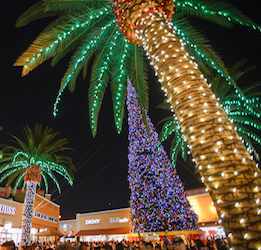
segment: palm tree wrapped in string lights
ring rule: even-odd
[[[7,179],[6,186],[9,186],[15,180],[14,192],[16,192],[17,188],[21,185],[26,188],[26,192],[24,202],[24,208],[22,218],[22,231],[21,246],[31,246],[31,240],[30,236],[32,224],[32,219],[35,195],[37,186],[44,184],[46,193],[48,193],[48,179],[51,179],[55,184],[60,193],[61,192],[59,183],[54,174],[58,174],[67,180],[71,186],[73,183],[73,175],[70,169],[75,169],[74,165],[69,157],[56,154],[71,148],[63,147],[69,142],[65,139],[53,140],[59,135],[59,131],[54,133],[52,129],[47,127],[43,130],[41,125],[36,125],[33,132],[27,125],[24,131],[24,141],[13,135],[12,145],[2,145],[3,159],[0,160],[0,183]]]
[[[67,86],[73,91],[80,71],[86,76],[89,61],[94,57],[89,92],[90,120],[93,136],[97,131],[98,115],[106,88],[110,83],[112,95],[116,129],[120,133],[126,96],[127,76],[129,76],[139,96],[139,101],[144,108],[148,109],[147,78],[144,49],[168,99],[176,120],[178,121],[190,147],[194,159],[204,182],[210,193],[230,242],[234,249],[257,249],[261,247],[261,232],[260,171],[237,134],[206,80],[198,68],[197,63],[205,63],[213,68],[232,85],[241,99],[246,98],[228,74],[222,62],[199,32],[194,29],[187,20],[186,15],[203,18],[229,27],[234,23],[244,25],[260,31],[260,27],[255,24],[239,11],[228,4],[219,1],[177,0],[106,0],[102,1],[80,0],[76,1],[64,0],[41,0],[26,11],[17,22],[17,26],[22,26],[33,20],[48,16],[58,15],[58,19],[49,25],[20,57],[14,65],[23,67],[23,75],[27,74],[36,67],[51,57],[53,66],[70,51],[75,50],[66,73],[61,81],[61,85],[54,109],[54,116],[58,112],[57,105],[64,90]],[[249,103],[248,108],[253,108]]]
[[[241,89],[247,99],[241,100],[231,85],[228,85],[226,81],[219,75],[212,72],[207,78],[211,81],[211,88],[213,92],[217,97],[221,106],[222,106],[243,142],[246,145],[247,149],[257,162],[260,160],[259,151],[261,144],[261,139],[260,135],[261,125],[259,118],[261,104],[260,93],[261,95],[260,88],[261,83],[259,82],[245,86],[246,84]],[[163,119],[158,123],[164,123],[160,135],[160,141],[164,142],[170,138],[172,139],[170,150],[171,159],[174,166],[176,165],[178,155],[180,154],[185,161],[187,160],[187,154],[190,154],[189,146],[187,145],[187,141],[178,122],[177,122],[172,115]],[[255,67],[249,67],[243,70],[241,69],[245,64],[245,60],[240,60],[229,68],[230,75],[238,81],[246,73]],[[165,99],[163,103],[156,107],[167,110],[170,110],[170,105]],[[249,103],[252,103],[252,109],[248,109]]]

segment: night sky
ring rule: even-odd
[[[33,129],[37,122],[61,132],[61,138],[67,138],[74,151],[68,151],[67,155],[71,157],[76,167],[74,186],[70,186],[60,178],[62,192],[60,196],[51,183],[50,188],[53,201],[61,206],[62,219],[74,217],[76,213],[127,207],[130,194],[127,181],[128,163],[127,159],[128,147],[127,113],[124,121],[122,134],[118,135],[114,126],[111,97],[109,89],[106,93],[99,117],[97,137],[92,138],[89,124],[88,97],[88,79],[83,81],[80,73],[77,81],[74,93],[70,93],[67,88],[64,92],[58,107],[60,111],[55,119],[52,114],[53,106],[60,85],[60,81],[67,68],[70,57],[66,57],[59,63],[54,68],[50,67],[50,60],[44,63],[25,77],[21,77],[21,68],[13,67],[13,63],[52,19],[47,19],[34,22],[22,28],[15,28],[15,22],[22,13],[36,1],[32,0],[10,0],[1,2],[0,10],[1,26],[1,47],[0,62],[1,76],[0,80],[1,86],[0,96],[1,106],[1,116],[0,125],[3,129],[0,133],[0,142],[8,143],[10,137],[9,133],[16,135],[21,138],[23,128],[26,124]],[[261,64],[260,60],[261,50],[260,46],[261,34],[246,28],[237,26],[233,29],[227,30],[211,23],[193,20],[196,26],[201,28],[206,33],[214,48],[222,57],[226,65],[231,65],[241,59],[247,59],[247,66],[256,65],[256,69],[248,73],[239,83],[248,85],[260,80]],[[163,101],[163,95],[151,69],[149,78],[150,86],[150,107],[149,114],[156,129],[159,133],[161,127],[156,124],[169,113],[155,108]],[[177,169],[186,189],[203,186],[195,174],[193,165],[190,161],[185,163],[179,159]],[[229,0],[260,25],[261,20],[256,0],[248,0],[243,5],[235,0]]]

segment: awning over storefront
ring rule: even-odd
[[[49,229],[45,231],[43,231],[41,232],[36,234],[36,236],[64,236],[64,234],[58,231],[54,231],[54,230]]]
[[[126,228],[121,228],[105,229],[88,230],[82,230],[78,232],[77,232],[75,236],[79,236],[96,235],[109,235],[122,234],[126,234],[130,232],[130,227],[124,227]]]

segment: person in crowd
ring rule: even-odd
[[[200,250],[209,250],[207,246],[205,246],[201,240],[198,239],[194,241],[196,245],[197,248],[195,249]]]
[[[80,245],[79,250],[88,250],[88,245],[82,242]]]
[[[13,240],[11,241],[7,241],[2,244],[1,247],[2,250],[15,250],[15,244]]]
[[[217,239],[215,242],[216,246],[218,250],[228,250],[229,248],[229,247],[226,241],[225,240]]]
[[[118,242],[116,245],[116,250],[124,250],[124,248],[122,242]]]
[[[105,250],[113,250],[111,245],[107,242],[106,242],[103,247]]]
[[[164,235],[164,244],[167,246],[171,245],[170,244],[170,240],[166,237],[168,236]]]
[[[151,242],[147,242],[146,244],[146,248],[150,250],[154,250],[154,246],[153,245]]]
[[[142,240],[139,242],[139,246],[140,250],[148,250],[147,246],[145,241]]]
[[[183,240],[180,236],[174,236],[172,241],[174,249],[175,250],[185,250],[187,249],[185,244]]]
[[[81,242],[77,242],[75,248],[76,250],[80,250],[80,246],[83,244]]]
[[[161,245],[160,244],[156,244],[155,246],[155,250],[162,250],[161,247]]]
[[[57,245],[56,244],[55,250],[75,250],[75,247],[71,246],[73,245],[69,243],[65,243]]]

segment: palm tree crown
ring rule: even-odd
[[[87,73],[87,66],[94,57],[89,90],[89,107],[91,128],[93,135],[96,135],[98,116],[105,91],[109,84],[111,88],[116,129],[120,133],[124,112],[124,108],[126,96],[127,76],[129,76],[139,96],[139,101],[144,108],[148,109],[147,61],[142,47],[136,45],[140,45],[140,41],[134,31],[135,25],[129,20],[125,23],[126,18],[129,19],[130,11],[140,6],[134,1],[121,0],[113,2],[112,0],[98,1],[83,0],[79,1],[55,0],[41,0],[27,10],[19,19],[16,25],[20,27],[40,18],[51,16],[58,16],[57,20],[50,24],[36,39],[33,43],[20,57],[14,65],[23,67],[23,76],[51,57],[53,66],[58,62],[70,51],[75,51],[71,58],[68,68],[62,80],[59,92],[54,107],[54,116],[58,111],[57,105],[65,88],[69,87],[70,91],[74,90],[77,77],[82,69],[84,78]],[[194,60],[202,66],[206,64],[215,69],[221,76],[225,78],[228,84],[237,87],[228,74],[225,67],[220,59],[200,33],[190,24],[187,15],[215,22],[226,27],[231,27],[233,23],[245,25],[257,30],[261,28],[235,8],[228,4],[214,1],[200,1],[196,0],[188,1],[181,0],[175,1],[160,1],[156,4],[164,7],[164,11],[172,22],[177,33],[184,42],[184,46]],[[142,0],[141,4],[145,9],[147,2]],[[240,91],[237,95],[244,96]]]
[[[69,149],[69,148],[63,146],[69,142],[65,139],[61,139],[55,140],[59,133],[60,132],[55,132],[50,128],[46,127],[43,131],[41,125],[36,124],[33,132],[27,125],[24,129],[24,141],[13,135],[12,136],[12,145],[6,145],[2,144],[3,159],[0,162],[0,175],[1,173],[0,183],[7,179],[6,186],[10,185],[15,180],[15,191],[22,183],[25,187],[27,181],[36,181],[41,186],[41,176],[45,187],[47,193],[48,191],[48,178],[52,179],[60,193],[60,186],[54,174],[57,173],[67,180],[71,186],[73,183],[73,176],[71,169],[75,168],[70,158],[66,156],[56,154]]]

